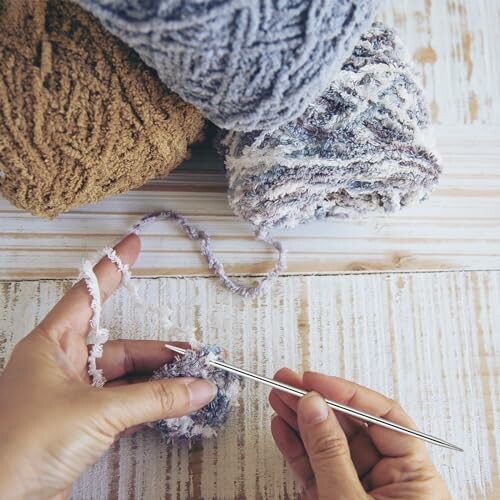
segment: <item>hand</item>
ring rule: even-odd
[[[16,498],[46,498],[64,491],[85,469],[99,458],[121,434],[137,430],[142,424],[164,418],[181,416],[197,410],[213,399],[216,389],[211,382],[189,378],[146,382],[150,373],[173,358],[173,353],[164,348],[163,342],[122,340],[107,342],[100,365],[108,382],[102,390],[91,387],[87,369],[88,350],[86,340],[91,315],[90,298],[83,282],[79,282],[62,299],[36,328],[15,347],[0,380],[0,495],[1,499]],[[105,257],[96,266],[94,270],[99,281],[103,300],[119,286],[121,276],[114,265]],[[118,244],[116,250],[124,263],[132,264],[140,252],[140,239],[133,234]]]
[[[340,378],[305,371],[303,378],[285,367],[276,374],[275,379],[313,392],[299,399],[277,390],[272,390],[269,399],[271,405],[277,414],[272,421],[271,428],[275,442],[304,488],[306,499],[364,499],[368,498],[408,500],[413,499],[446,499],[450,497],[444,482],[435,468],[423,442],[412,437],[400,434],[376,425],[369,426],[330,409],[320,395],[411,428],[416,426],[397,403],[376,392]]]

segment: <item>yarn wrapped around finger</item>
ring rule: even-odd
[[[215,345],[208,345],[192,340],[191,347],[182,357],[176,356],[173,362],[166,363],[152,374],[152,380],[180,377],[192,377],[210,379],[217,387],[217,394],[209,404],[193,413],[182,417],[160,420],[150,425],[159,430],[168,441],[189,441],[213,437],[226,421],[237,400],[240,379],[237,375],[215,368],[209,362],[213,360],[223,361],[224,349]],[[88,372],[92,386],[101,389],[107,382],[103,369],[97,366],[98,359],[102,358],[104,346],[109,337],[109,330],[101,326],[101,293],[98,279],[94,271],[94,263],[87,259],[83,264],[80,276],[88,291],[92,313],[89,323],[89,332],[87,340],[89,344],[88,363]],[[162,318],[161,325],[170,336],[177,333],[185,337],[187,332],[171,323],[169,309],[146,304],[137,292],[136,286],[132,282],[130,269],[113,248],[106,247],[100,254],[110,260],[121,275],[121,285],[131,294],[134,302],[148,313],[156,313]]]
[[[236,214],[259,227],[291,227],[306,221],[328,217],[355,217],[368,213],[393,212],[425,198],[437,181],[441,171],[441,165],[434,151],[428,113],[422,91],[412,70],[409,57],[402,42],[392,30],[376,23],[363,36],[327,90],[297,119],[271,132],[242,133],[233,131],[221,134],[221,148],[224,152],[229,186],[229,203]]]
[[[343,62],[349,55],[362,32],[368,28],[381,0],[287,0],[283,1],[213,0],[150,0],[146,2],[127,0],[76,0],[79,4],[97,16],[105,27],[138,52],[142,59],[157,71],[162,81],[184,99],[194,105],[209,119],[222,128],[240,130],[271,129],[298,117],[312,101],[324,91]]]

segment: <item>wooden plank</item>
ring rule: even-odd
[[[438,146],[444,160],[445,170],[441,183],[428,201],[398,214],[357,221],[329,221],[307,224],[291,230],[277,230],[274,234],[284,242],[289,251],[289,273],[334,273],[346,271],[486,269],[500,269],[500,169],[498,163],[500,156],[500,127],[437,127]],[[170,176],[161,190],[157,189],[161,181],[155,181],[152,191],[147,188],[105,200],[95,205],[82,207],[51,221],[34,217],[11,206],[4,200],[0,200],[0,279],[74,277],[82,257],[100,249],[118,237],[136,220],[145,213],[165,207],[176,209],[212,235],[215,249],[232,274],[261,274],[270,268],[274,256],[266,246],[254,240],[252,227],[240,221],[232,214],[220,184],[215,183],[208,172],[210,186],[203,192],[190,180],[173,190],[169,189]],[[191,275],[206,275],[210,274],[196,244],[188,240],[174,224],[161,223],[147,228],[143,238],[143,251],[135,273],[142,276]]]
[[[420,206],[397,215],[358,222],[342,221],[311,224],[294,230],[275,232],[290,248],[289,273],[326,273],[357,270],[491,269],[499,267],[499,204],[500,70],[497,48],[500,44],[500,3],[494,0],[449,0],[389,0],[379,17],[399,30],[420,72],[436,123],[445,125],[437,128],[437,141],[447,169],[440,185],[431,199]],[[260,274],[270,267],[271,252],[252,240],[252,228],[233,217],[224,196],[226,187],[221,163],[208,143],[196,147],[192,158],[168,178],[152,181],[136,192],[106,200],[96,205],[74,210],[52,222],[34,218],[13,208],[0,198],[0,278],[6,279],[73,276],[82,255],[102,246],[126,229],[128,225],[145,212],[167,205],[189,216],[213,234],[216,247],[231,273]],[[196,248],[172,226],[153,227],[144,238],[145,250],[137,268],[140,275],[206,275],[207,269]]]
[[[385,3],[379,19],[397,28],[409,51],[421,76],[431,108],[433,120],[437,124],[452,125],[478,123],[492,125],[500,125],[500,59],[497,54],[500,43],[500,2],[495,0],[389,0]]]
[[[500,499],[500,430],[498,423],[500,416],[500,338],[497,333],[500,320],[500,276],[498,272],[421,273],[295,277],[280,278],[270,293],[256,301],[244,300],[220,289],[215,280],[203,278],[136,279],[140,294],[151,304],[164,304],[172,309],[174,322],[209,343],[217,343],[225,347],[231,362],[266,375],[285,365],[299,370],[312,369],[349,378],[398,399],[421,429],[464,446],[466,453],[458,453],[433,446],[429,448],[455,499]],[[216,440],[206,440],[191,451],[187,446],[169,446],[150,430],[121,440],[108,455],[80,478],[73,491],[74,499],[107,498],[110,491],[113,498],[287,498],[297,498],[297,488],[271,440],[269,429],[271,410],[267,403],[267,389],[260,385],[244,382],[238,407]],[[0,284],[0,371],[15,344],[39,321],[70,283],[57,280]],[[103,325],[116,337],[169,339],[171,335],[160,328],[161,317],[154,314],[143,315],[122,289],[104,307]]]

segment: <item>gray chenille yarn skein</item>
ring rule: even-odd
[[[229,131],[222,140],[229,183],[229,202],[236,214],[260,227],[293,226],[309,220],[327,217],[352,217],[371,212],[392,212],[426,197],[436,182],[441,171],[440,163],[433,152],[428,113],[422,92],[411,69],[409,57],[401,41],[391,29],[375,23],[363,36],[327,90],[297,119],[271,132],[239,133]]]
[[[309,104],[326,89],[343,62],[348,57],[363,31],[368,28],[375,13],[382,0],[133,0],[75,0],[82,6],[94,14],[108,30],[137,51],[146,64],[156,69],[161,80],[186,101],[194,105],[209,119],[222,128],[238,130],[269,130],[300,116]]]

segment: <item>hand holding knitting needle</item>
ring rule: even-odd
[[[343,404],[355,407],[408,427],[414,427],[413,422],[397,403],[376,392],[343,379],[306,371],[302,377],[286,367],[275,375],[275,379],[310,392],[300,399],[275,389],[271,391],[269,401],[276,413],[271,425],[272,433],[277,446],[303,486],[307,499],[363,499],[367,498],[412,500],[431,499],[441,500],[450,498],[445,484],[433,464],[424,443],[416,439],[376,425],[370,426],[331,410],[319,394]]]
[[[154,370],[173,359],[174,353],[163,348],[165,342],[120,340],[107,342],[99,365],[109,383],[101,390],[91,387],[87,369],[88,350],[86,342],[91,314],[89,295],[83,282],[79,282],[61,300],[38,326],[14,348],[10,359],[0,379],[0,497],[4,500],[15,498],[45,498],[55,495],[65,496],[72,482],[90,465],[97,461],[119,436],[135,431],[147,422],[188,414],[209,403],[215,395],[216,388],[211,382],[190,378],[146,382]],[[121,275],[107,258],[103,258],[94,269],[100,285],[102,301],[110,296],[120,283]],[[133,264],[139,254],[140,240],[133,234],[118,244],[116,250],[124,263]],[[177,345],[185,348],[190,346],[182,343]]]

